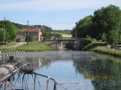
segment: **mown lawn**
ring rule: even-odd
[[[82,49],[83,50],[93,51],[98,48],[103,48],[101,47],[106,48],[107,44],[106,42],[93,42],[89,44]]]
[[[29,42],[28,46],[27,44],[25,44],[16,48],[18,51],[24,51],[28,52],[41,51],[46,51],[53,50],[51,47],[42,42],[41,43],[39,42]]]
[[[107,43],[105,42],[93,42],[89,44],[82,49],[82,50],[89,51],[93,51],[103,53],[112,55],[117,56],[121,56],[121,50],[117,50],[109,48],[107,48]]]

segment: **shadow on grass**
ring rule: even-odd
[[[4,43],[0,43],[0,45],[4,45]]]
[[[87,45],[81,50],[92,50],[97,47],[104,47],[108,44],[106,43],[91,43]]]

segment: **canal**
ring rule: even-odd
[[[35,71],[36,72],[44,75],[49,76],[55,79],[57,83],[57,90],[121,90],[121,58],[103,54],[87,51],[75,51],[70,50],[66,51],[52,51],[34,52],[28,52],[14,56],[17,58],[22,61],[27,61],[31,62],[31,69],[32,67]],[[47,78],[42,77],[38,76],[37,79],[36,86],[36,90],[46,90],[46,88]],[[26,78],[26,84],[25,82],[26,89],[30,90],[34,90],[33,77],[32,75],[28,75],[24,78]],[[50,80],[49,83],[49,89],[47,90],[53,90],[53,88],[54,82]],[[14,86],[12,87],[16,88],[22,88],[22,84],[20,83],[18,83]]]

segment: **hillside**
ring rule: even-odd
[[[41,28],[42,30],[42,26],[44,28],[45,32],[47,32],[49,37],[53,34],[55,33],[59,35],[60,33],[62,36],[63,37],[72,37],[71,32],[73,30],[52,30],[52,28],[44,25],[33,25],[33,26],[29,26],[28,28],[32,28],[34,26],[35,27]],[[12,23],[14,26],[17,34],[18,33],[20,32],[22,28],[27,28],[27,26],[28,25],[24,25],[12,22]]]
[[[50,27],[43,25],[30,25],[32,26],[28,26],[28,28],[37,27],[39,28],[44,27],[44,30],[47,32],[51,32],[52,31],[51,27]],[[27,28],[27,25],[17,24],[19,23],[12,22],[12,23],[15,27],[16,31],[19,31],[23,28]],[[18,29],[19,29],[20,30],[18,30]]]
[[[63,37],[72,37],[72,35],[71,34],[67,34],[56,32],[51,32],[51,34],[55,33],[63,35],[61,36]]]
[[[70,34],[71,36],[71,31],[73,30],[53,30],[53,32],[63,33],[66,34]]]

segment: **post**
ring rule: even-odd
[[[22,89],[25,90],[24,87],[24,80],[25,72],[22,78]]]
[[[55,81],[54,86],[54,90],[56,90],[56,85],[57,83]]]
[[[75,34],[75,39],[77,39],[77,24],[76,22]]]
[[[36,90],[36,75],[35,73],[34,82],[34,90]]]
[[[27,46],[28,44],[28,25],[29,21],[27,19]]]
[[[48,90],[48,88],[50,76],[48,76],[47,83],[47,85],[46,90]]]

